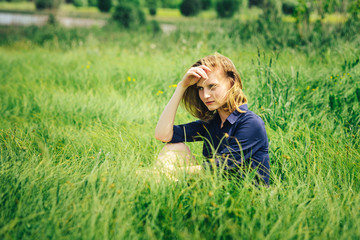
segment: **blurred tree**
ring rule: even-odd
[[[153,16],[155,16],[157,11],[158,4],[158,0],[146,0],[146,4],[149,10],[149,14]]]
[[[88,5],[93,7],[97,7],[98,3],[98,0],[88,0]]]
[[[47,9],[58,9],[62,2],[61,0],[35,0],[35,3],[36,9],[40,10]]]
[[[183,0],[183,1],[180,6],[180,11],[182,15],[187,16],[194,16],[198,14],[200,12],[201,8],[201,1],[199,0]]]
[[[202,10],[207,10],[211,8],[212,6],[212,0],[201,0],[201,6]]]
[[[217,0],[216,5],[216,10],[219,17],[224,18],[230,18],[238,11],[240,4],[240,0]]]
[[[50,13],[48,17],[47,25],[48,23],[48,25],[52,25],[54,26],[58,25],[58,22],[55,15],[52,13]]]
[[[125,0],[118,0],[118,3],[116,7],[112,17],[116,21],[125,28],[136,27],[146,22],[145,13],[143,12],[139,1],[135,0],[131,1]]]
[[[160,0],[161,2],[161,7],[166,8],[179,8],[182,1],[180,0]]]
[[[152,33],[155,35],[161,33],[162,30],[160,25],[158,21],[154,20],[151,20],[147,25],[146,30],[147,28],[147,32]]]
[[[88,6],[88,0],[73,0],[73,5],[77,7],[83,7]]]
[[[249,7],[253,7],[254,6],[259,7],[261,8],[264,2],[264,0],[249,0],[249,4],[248,5]]]
[[[284,2],[283,0],[282,7],[282,12],[285,14],[295,16],[296,9],[298,2],[299,1],[293,0],[285,0]]]
[[[112,6],[112,0],[97,0],[97,5],[98,9],[102,12],[109,12]]]

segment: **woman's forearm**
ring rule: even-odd
[[[155,138],[159,140],[165,142],[170,142],[173,136],[173,129],[175,117],[177,109],[186,89],[190,86],[196,84],[201,78],[208,79],[207,72],[211,72],[211,69],[204,65],[197,67],[193,67],[188,70],[181,81],[179,83],[172,97],[161,115],[155,130]]]
[[[166,106],[160,117],[155,130],[155,138],[161,141],[166,142],[167,142],[171,141],[173,134],[173,127],[177,109],[179,105],[184,93],[187,87],[183,87],[182,83],[179,83],[172,97]]]

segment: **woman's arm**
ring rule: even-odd
[[[176,112],[183,95],[186,89],[186,88],[181,85],[179,83],[172,97],[166,106],[162,114],[161,115],[156,127],[155,132],[155,138],[159,140],[164,142],[168,142],[171,141],[173,134],[173,128]]]
[[[182,79],[178,84],[176,89],[172,97],[166,106],[163,112],[160,117],[155,130],[155,138],[159,140],[165,142],[170,142],[173,136],[173,129],[175,117],[177,109],[186,89],[190,86],[196,84],[201,78],[208,79],[207,72],[211,71],[207,66],[202,65],[198,67],[193,67],[189,69]]]

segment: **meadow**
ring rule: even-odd
[[[110,25],[103,28],[69,29],[53,26],[23,28],[1,27],[0,50],[0,239],[267,239],[358,239],[360,235],[360,161],[359,138],[360,106],[360,39],[358,34],[335,36],[327,32],[316,35],[308,42],[294,42],[286,32],[278,38],[276,32],[261,33],[251,29],[255,24],[240,26],[229,20],[211,20],[200,23],[195,19],[178,24],[176,31],[169,33],[154,32],[151,27],[125,31]],[[158,118],[183,74],[198,58],[218,52],[233,60],[241,75],[245,92],[249,100],[249,108],[264,119],[269,140],[271,165],[270,187],[253,185],[254,174],[249,174],[242,180],[229,179],[215,173],[205,172],[195,178],[183,174],[177,183],[164,176],[158,177],[145,171],[151,168],[163,144],[153,137]],[[195,120],[181,107],[177,113],[176,124]],[[202,143],[188,144],[200,161]]]

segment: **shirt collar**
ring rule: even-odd
[[[238,118],[243,114],[241,113],[236,109],[237,110],[233,111],[227,119],[230,123],[230,124],[234,124]],[[240,106],[239,105],[239,109],[243,111],[247,111],[248,109],[247,104],[244,104]]]

